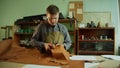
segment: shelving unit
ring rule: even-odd
[[[89,55],[87,54],[91,55],[89,54],[94,55],[109,54],[114,54],[114,50],[115,44],[114,46],[115,39],[114,34],[115,36],[114,32],[114,28],[79,28],[78,31],[78,43],[77,50],[77,54],[82,54],[87,55],[85,54]]]
[[[15,22],[15,25],[16,29],[14,35],[14,41],[21,45],[27,45],[25,44],[29,43],[30,39],[31,38],[36,26],[40,23],[42,22],[46,22],[47,21],[42,21],[36,20],[38,21],[33,20],[35,21],[23,21]],[[70,26],[70,22],[69,24],[70,20],[68,19],[60,19],[59,22],[65,25],[68,29],[70,36],[71,36],[72,44],[71,50],[69,50],[70,52],[75,54],[76,52],[76,41],[75,43],[76,37],[76,33],[75,26],[76,26],[74,22],[73,21],[71,28]]]

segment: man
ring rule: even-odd
[[[50,5],[50,6],[48,6],[48,8],[46,9],[47,22],[46,23],[41,23],[37,26],[37,28],[31,39],[30,43],[32,46],[36,46],[43,53],[43,52],[48,52],[51,48],[54,48],[57,45],[61,44],[61,43],[58,43],[59,41],[58,39],[57,42],[53,42],[51,40],[53,40],[53,39],[51,39],[50,35],[53,32],[54,35],[58,34],[59,37],[59,39],[63,37],[63,42],[62,44],[67,51],[70,48],[71,45],[71,40],[67,28],[63,25],[61,23],[58,23],[58,19],[59,19],[59,8],[56,6],[55,5]],[[50,38],[51,39],[50,41],[48,41],[45,39]],[[63,36],[59,36],[61,32],[61,35],[63,35]],[[54,34],[56,32],[56,34]],[[48,40],[49,40],[49,39]]]

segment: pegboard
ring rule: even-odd
[[[83,1],[72,1],[70,2],[69,3],[69,16],[72,17],[74,16],[78,21],[82,21],[83,19]]]

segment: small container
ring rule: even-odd
[[[100,39],[101,40],[103,40],[103,36],[101,34]]]
[[[109,37],[105,36],[105,40],[108,40],[108,38]]]
[[[80,40],[84,40],[84,35],[80,35]]]

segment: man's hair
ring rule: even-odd
[[[49,5],[47,9],[46,10],[47,12],[51,14],[55,14],[59,12],[59,8],[55,5]]]

